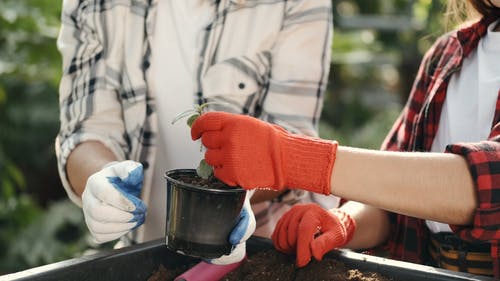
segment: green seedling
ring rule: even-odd
[[[194,105],[192,109],[187,110],[183,112],[178,115],[173,119],[172,124],[176,123],[178,121],[183,118],[187,118],[186,124],[191,127],[195,120],[203,114],[208,105],[217,103],[215,102],[208,102],[200,105]],[[203,158],[197,167],[196,171],[199,176],[204,179],[208,179],[213,176],[213,167],[206,163],[206,162]],[[199,149],[202,150],[202,144]]]

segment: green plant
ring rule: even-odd
[[[77,256],[89,247],[88,237],[81,209],[68,200],[59,179],[54,151],[54,140],[59,128],[58,87],[61,76],[61,57],[56,47],[56,38],[59,31],[61,14],[62,0],[40,0],[32,1],[0,0],[0,275],[50,263]]]
[[[10,234],[15,236],[8,240],[0,265],[0,273],[14,272],[79,256],[89,248],[88,238],[83,216],[80,208],[68,200],[62,200],[50,204],[46,210],[42,212],[32,204],[27,196],[20,197],[16,205],[8,204],[4,205],[0,204],[3,209],[0,213],[0,221],[4,218],[6,223],[10,224],[12,229],[13,220],[5,217],[14,212],[22,212],[23,218],[29,220],[25,222],[17,222],[17,230]],[[20,218],[21,214],[16,214],[15,218]]]
[[[195,120],[203,114],[205,109],[211,104],[215,104],[215,102],[209,102],[199,105],[195,104],[192,109],[189,109],[183,112],[178,115],[173,119],[172,124],[176,123],[180,119],[188,117],[186,122],[189,127],[191,127]],[[213,167],[208,164],[204,159],[201,159],[196,171],[199,176],[204,179],[210,179],[213,175]],[[204,147],[201,145],[200,150]]]
[[[11,193],[16,190],[14,201],[22,194],[29,194],[34,204],[38,204],[43,208],[47,207],[51,200],[65,195],[58,176],[54,153],[54,140],[59,128],[59,118],[57,89],[61,75],[61,58],[55,43],[60,23],[61,0],[52,1],[46,0],[29,1],[3,0],[0,3],[0,152],[0,189],[2,193]]]

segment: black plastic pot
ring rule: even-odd
[[[229,235],[236,224],[245,199],[246,191],[239,188],[220,188],[199,186],[182,182],[179,177],[186,176],[195,176],[197,172],[193,169],[180,169],[169,171],[165,173],[167,184],[167,204],[166,227],[166,244],[169,249],[185,255],[208,259],[230,254],[232,246],[228,240]]]

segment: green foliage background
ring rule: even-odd
[[[72,257],[79,254],[89,246],[85,238],[85,227],[80,210],[67,200],[63,200],[63,191],[58,178],[54,153],[54,139],[58,129],[58,98],[57,91],[61,68],[61,61],[55,42],[58,31],[61,6],[62,0],[35,0],[31,1],[3,0],[0,3],[0,274],[16,271]]]
[[[67,199],[58,177],[54,153],[54,140],[58,130],[58,84],[61,73],[61,59],[56,48],[56,39],[60,22],[61,0],[0,0],[0,275],[81,255],[90,246],[81,211]],[[339,140],[341,144],[377,149],[398,113],[408,93],[422,54],[441,31],[442,5],[445,1],[417,0],[333,0],[335,27],[331,72],[320,128],[320,137]],[[405,24],[394,24],[391,17],[396,17]]]

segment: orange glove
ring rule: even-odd
[[[332,250],[343,246],[350,241],[355,231],[356,224],[350,215],[339,209],[333,209],[328,211],[315,204],[297,204],[280,218],[272,235],[273,244],[277,250],[289,254],[296,252],[297,258],[296,265],[301,268],[310,262],[312,255],[316,260],[321,260],[325,253]]]
[[[239,186],[245,189],[262,188],[270,188],[278,191],[287,188],[298,188],[324,194],[330,194],[330,185],[331,173],[335,159],[337,142],[288,133],[282,128],[248,116],[221,112],[209,112],[204,114],[195,121],[191,129],[192,140],[200,138],[207,149],[205,156],[206,162],[214,167],[214,173],[217,178],[231,186]]]

